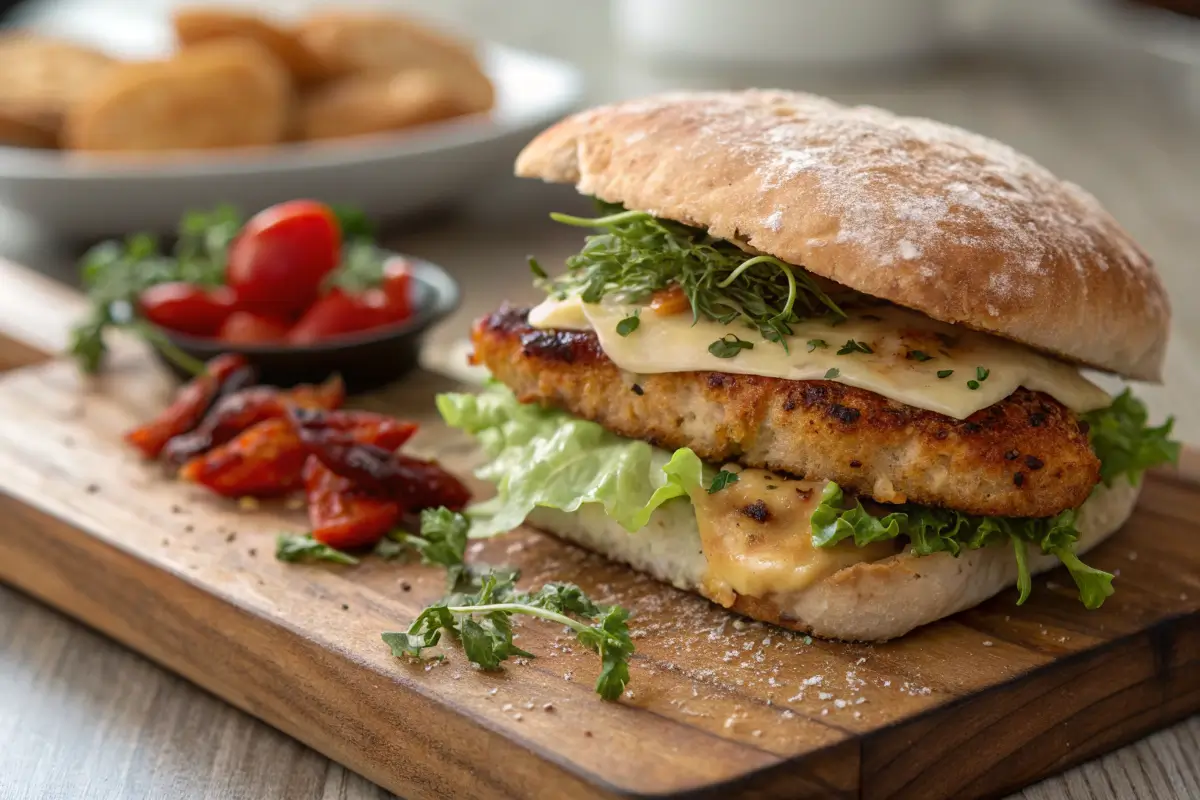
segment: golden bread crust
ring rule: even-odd
[[[1160,380],[1171,314],[1166,292],[1149,259],[1094,197],[1003,144],[951,126],[868,107],[849,107],[802,92],[754,91],[677,93],[600,107],[567,118],[536,137],[517,158],[517,175],[576,185],[581,193],[698,227],[757,252],[766,253],[857,290],[922,312],[933,318],[997,334],[1070,360],[1137,379]]]

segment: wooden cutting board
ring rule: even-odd
[[[278,503],[247,510],[167,479],[120,445],[121,431],[158,411],[172,384],[137,345],[121,344],[104,377],[85,381],[69,363],[39,355],[62,341],[62,322],[78,311],[78,297],[28,274],[0,264],[0,327],[28,340],[0,339],[0,468],[0,579],[72,615],[406,798],[441,797],[764,797],[963,798],[1002,795],[1200,710],[1200,470],[1192,451],[1179,471],[1152,474],[1133,520],[1088,560],[1119,575],[1116,595],[1098,612],[1083,611],[1064,572],[1038,578],[1031,602],[1017,609],[1013,591],[886,646],[818,642],[748,621],[533,531],[522,530],[479,546],[474,558],[520,566],[527,581],[571,580],[601,599],[630,606],[638,649],[628,695],[618,704],[603,703],[591,692],[598,661],[552,626],[525,624],[519,642],[540,657],[493,674],[473,670],[452,645],[445,663],[422,665],[392,658],[378,633],[403,627],[443,589],[439,571],[370,559],[356,567],[287,565],[272,558],[275,532],[303,529],[303,513]],[[453,382],[424,372],[362,403],[425,423],[412,448],[465,473],[477,455],[469,439],[438,424],[431,398]]]

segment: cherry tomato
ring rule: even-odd
[[[257,214],[247,222],[230,248],[227,270],[227,280],[242,301],[248,305],[284,317],[299,314],[316,300],[324,277],[337,266],[340,258],[341,234],[335,215],[328,206],[311,200],[296,200],[272,206]]]
[[[197,336],[214,336],[235,308],[237,299],[233,290],[225,286],[208,289],[184,282],[172,282],[151,286],[141,293],[138,303],[143,316],[154,324],[167,329]]]
[[[399,322],[407,319],[412,316],[414,303],[413,294],[413,281],[411,265],[404,258],[392,258],[384,265],[382,288],[388,299],[389,316],[392,322]]]
[[[245,311],[237,311],[230,315],[221,326],[217,336],[222,340],[234,344],[260,344],[282,342],[289,332],[290,324],[286,319]]]
[[[309,344],[337,336],[365,330],[387,322],[381,308],[386,304],[386,298],[380,290],[370,290],[363,295],[355,296],[335,288],[318,300],[290,330],[287,339],[291,344]]]

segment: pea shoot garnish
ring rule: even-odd
[[[552,219],[563,224],[595,230],[581,252],[567,259],[567,273],[555,279],[544,278],[545,272],[533,260],[530,265],[542,286],[553,296],[580,295],[583,302],[594,303],[609,295],[629,304],[646,304],[656,292],[678,285],[686,297],[696,320],[709,319],[726,325],[740,320],[768,341],[787,346],[785,338],[793,334],[793,325],[806,319],[832,316],[841,321],[846,315],[806,271],[767,255],[750,255],[731,242],[709,236],[704,230],[653,217],[648,213],[602,204],[604,215],[592,219],[552,213]],[[722,346],[723,358],[737,353]]]

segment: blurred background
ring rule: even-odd
[[[386,243],[442,264],[462,282],[466,297],[462,310],[433,336],[437,347],[450,353],[469,318],[505,297],[530,298],[524,255],[532,252],[551,265],[579,247],[578,233],[549,223],[546,212],[587,208],[570,188],[535,185],[509,177],[512,157],[531,134],[573,107],[668,89],[761,86],[801,89],[955,123],[1005,141],[1096,194],[1159,264],[1174,297],[1176,325],[1168,379],[1179,386],[1200,386],[1200,323],[1194,323],[1200,232],[1200,0],[592,0],[586,3],[551,0],[365,0],[332,4],[305,0],[246,0],[222,3],[288,22],[320,9],[362,7],[406,14],[468,39],[479,48],[496,88],[496,103],[487,117],[312,149],[283,145],[280,154],[238,158],[198,155],[167,168],[82,162],[60,153],[0,151],[0,246],[7,256],[70,281],[81,243],[134,226],[155,228],[191,203],[231,201],[252,209],[297,194],[357,203],[387,224]],[[96,45],[125,58],[155,58],[172,48],[169,0],[29,0],[3,3],[5,23]],[[1156,411],[1177,410],[1182,400],[1149,390]],[[1183,421],[1184,438],[1200,439],[1200,422]]]

